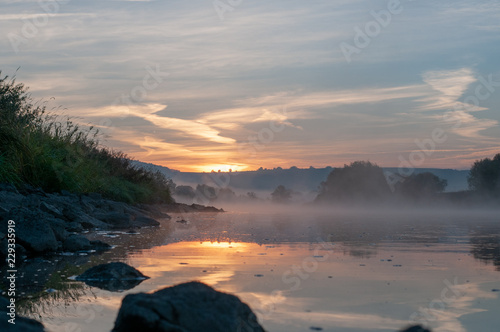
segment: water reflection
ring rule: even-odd
[[[26,299],[21,310],[33,317],[42,316],[48,330],[58,332],[69,326],[91,331],[111,329],[122,298],[128,293],[151,292],[167,286],[193,280],[202,281],[220,290],[235,293],[251,306],[269,331],[302,331],[314,326],[337,331],[394,331],[407,324],[410,316],[423,308],[427,310],[430,325],[441,331],[488,331],[489,327],[500,323],[495,311],[498,306],[498,293],[491,292],[491,288],[500,288],[499,259],[499,224],[491,221],[456,217],[415,218],[404,214],[389,218],[373,216],[293,216],[226,213],[222,214],[195,214],[182,217],[189,221],[185,224],[167,221],[158,229],[141,229],[138,234],[122,232],[92,234],[92,239],[99,239],[114,245],[114,249],[102,255],[62,257],[51,266],[44,261],[26,266],[26,275],[41,282],[32,289],[32,299]],[[124,261],[152,278],[123,293],[113,293],[68,280],[67,276],[79,274],[90,267],[109,261]],[[457,285],[464,294],[442,308],[436,306],[445,286],[443,280],[458,280]],[[53,293],[45,292],[49,287],[58,291]],[[496,268],[483,262],[493,263]]]
[[[495,266],[497,271],[500,271],[500,235],[498,232],[498,228],[486,227],[474,227],[471,231],[470,244],[471,242],[471,252],[475,258],[483,262],[490,263]]]

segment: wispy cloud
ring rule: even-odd
[[[445,119],[454,119],[454,123],[460,123],[451,130],[462,137],[480,139],[488,139],[480,133],[498,125],[498,121],[490,119],[481,119],[471,114],[471,112],[483,111],[489,109],[476,105],[472,105],[459,101],[473,84],[478,82],[476,75],[471,68],[463,68],[456,70],[431,71],[423,74],[423,80],[437,93],[421,99],[425,104],[419,109],[426,110],[444,110]],[[438,119],[443,119],[443,115],[433,115],[429,118]]]

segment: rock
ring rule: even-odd
[[[116,320],[113,332],[130,332],[135,331],[150,332],[190,332],[201,331],[224,332],[237,331],[260,332],[264,330],[257,321],[256,316],[247,305],[239,300],[236,296],[216,291],[211,287],[199,282],[190,282],[160,290],[151,294],[141,293],[128,295],[124,298]]]
[[[14,208],[9,211],[8,218],[16,221],[16,237],[19,243],[30,252],[35,253],[39,253],[57,250],[58,246],[57,240],[55,235],[47,220],[47,216],[39,211],[34,210],[34,211],[27,208]]]
[[[82,215],[85,213],[79,208],[77,208],[69,206],[65,206],[63,209],[62,214],[63,214],[65,219],[69,221],[74,221]]]
[[[158,219],[171,219],[171,216],[163,212],[155,206],[153,205],[143,204],[139,204],[138,206],[143,213],[146,213],[152,217]]]
[[[98,251],[103,251],[108,250],[112,248],[112,246],[102,241],[98,240],[93,240],[95,241],[90,241],[91,248],[94,250]]]
[[[106,208],[110,211],[120,213],[126,213],[130,214],[130,209],[127,204],[120,202],[116,202],[107,200],[106,203]]]
[[[144,280],[149,278],[134,268],[122,262],[111,262],[113,263],[102,264],[89,269],[79,276],[76,277],[76,280],[82,281],[91,286],[96,287],[110,291],[120,291],[130,289],[136,286]]]
[[[94,202],[88,197],[83,195],[79,197],[79,205],[84,212],[88,214],[92,214],[95,210],[95,206],[92,203]]]
[[[82,214],[77,217],[74,221],[75,223],[80,224],[83,229],[93,229],[95,228],[106,229],[110,228],[110,225],[102,221],[90,216],[82,212]]]
[[[8,214],[8,212],[9,210],[1,206],[0,207],[0,222],[5,220]]]
[[[21,245],[17,243],[16,242],[15,249],[16,259],[18,258],[22,259],[26,258],[27,254],[27,250]]]
[[[8,256],[8,240],[5,234],[1,233],[0,234],[0,266],[7,265],[7,261],[6,260]],[[15,250],[16,258],[20,261],[25,258],[26,258],[27,254],[26,250],[23,246],[18,243],[15,244]]]
[[[103,199],[102,195],[98,193],[90,193],[86,195],[88,196],[86,197],[88,197],[92,200],[99,201]]]
[[[31,209],[39,209],[41,203],[40,196],[36,194],[29,194],[23,198],[20,204],[23,207]]]
[[[111,246],[108,244],[99,240],[90,241],[83,236],[76,234],[71,234],[64,240],[62,246],[63,250],[71,252],[83,251],[94,250],[99,252],[111,249]]]
[[[15,319],[15,325],[8,322],[9,316],[9,312],[7,307],[10,303],[8,299],[0,297],[0,316],[2,317],[0,320],[0,331],[5,332],[16,332],[20,331],[27,332],[41,332],[45,331],[43,325],[39,322],[35,320],[23,317],[16,314]]]
[[[40,210],[49,214],[59,219],[64,219],[65,217],[63,213],[58,209],[54,206],[45,202],[41,202],[40,205]]]
[[[80,235],[74,234],[70,234],[63,242],[63,250],[71,252],[90,250],[92,247],[90,241],[86,238]]]
[[[146,216],[139,216],[132,222],[133,226],[141,227],[150,226],[159,226],[160,224],[159,222],[153,219]]]
[[[40,188],[36,188],[28,184],[23,184],[18,190],[19,193],[26,196],[29,195],[36,194],[34,195],[46,196],[47,194]]]
[[[415,325],[399,331],[402,332],[431,332],[431,330],[425,328],[420,325]]]
[[[0,183],[0,191],[3,191],[12,193],[19,194],[18,190],[17,189],[13,184],[9,183]]]
[[[110,225],[114,228],[126,228],[131,226],[131,216],[128,214],[114,212],[111,212],[107,213],[97,213],[93,216],[97,219],[105,223]]]
[[[72,193],[67,190],[64,190],[64,189],[60,191],[60,194],[63,196],[68,196],[66,197],[75,196],[77,199],[77,195],[76,195]]]
[[[50,224],[49,225],[54,233],[55,236],[58,241],[63,241],[67,238],[69,234],[67,230],[66,229],[66,224],[63,220],[55,218],[50,218],[46,221]]]
[[[13,208],[15,207],[19,207],[24,197],[24,196],[18,193],[11,192],[7,191],[0,191],[0,205],[4,210],[8,211]]]

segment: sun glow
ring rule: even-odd
[[[212,172],[212,171],[216,172],[220,171],[221,172],[230,172],[241,171],[246,169],[249,167],[246,165],[236,165],[218,164],[215,164],[211,165],[205,165],[197,167],[200,172]]]

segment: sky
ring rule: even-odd
[[[55,113],[68,116],[81,125],[91,124],[100,129],[101,144],[126,153],[136,159],[184,171],[249,170],[278,167],[338,167],[356,160],[368,160],[381,166],[407,168],[426,167],[468,169],[475,160],[500,154],[500,5],[499,1],[361,0],[300,1],[294,0],[244,0],[138,1],[70,0],[0,1],[0,70],[28,86],[34,98],[43,102]]]

